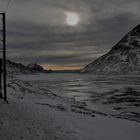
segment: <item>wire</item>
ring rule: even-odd
[[[10,4],[12,0],[8,0],[8,1],[4,10],[5,14],[6,13],[9,7],[9,3]]]

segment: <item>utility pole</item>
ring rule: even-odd
[[[3,76],[3,94],[4,98],[3,96],[5,102],[7,102],[7,78],[6,74],[7,76],[6,63],[6,14],[4,13],[0,13],[0,16],[2,16],[2,29],[0,30],[2,33],[2,39],[0,41],[2,41],[3,46],[2,50],[3,56],[2,62]]]

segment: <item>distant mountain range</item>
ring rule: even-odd
[[[40,65],[36,63],[26,65],[26,66],[20,63],[12,62],[14,61],[7,60],[6,65],[7,63],[7,71],[8,75],[22,73],[28,74],[35,73],[78,73],[81,71],[79,70],[47,70],[45,69]]]
[[[138,25],[131,31],[120,41],[106,54],[97,59],[93,62],[88,65],[83,69],[82,68],[81,73],[92,73],[111,74],[140,74],[140,25]]]
[[[43,72],[47,72],[47,70],[44,70],[43,67],[38,64],[30,64],[26,66],[20,63],[12,62],[14,61],[7,60],[6,64],[7,62],[7,72],[8,74],[17,73],[15,74],[22,73],[34,73]]]

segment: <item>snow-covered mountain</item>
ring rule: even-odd
[[[83,69],[80,71],[83,73],[101,73],[108,74],[112,73],[116,74],[140,74],[140,25],[138,25],[131,31],[119,42],[106,54],[102,56],[93,62],[88,65]]]
[[[8,75],[22,73],[27,73],[28,74],[36,72],[46,72],[40,65],[36,64],[30,64],[26,66],[20,63],[13,62],[13,61],[8,60],[6,61],[7,71]]]

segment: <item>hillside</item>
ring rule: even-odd
[[[139,74],[140,72],[140,25],[139,25],[136,27],[131,31],[118,43],[106,54],[102,56],[93,62],[88,65],[83,69],[80,71],[83,73],[96,73],[111,74],[109,73],[116,74]]]
[[[7,65],[7,73],[10,75],[21,73],[26,73],[27,74],[41,72],[48,72],[44,70],[40,65],[36,64],[30,64],[26,66],[20,63],[12,62],[14,61],[7,60],[6,64],[7,63],[6,67]]]

